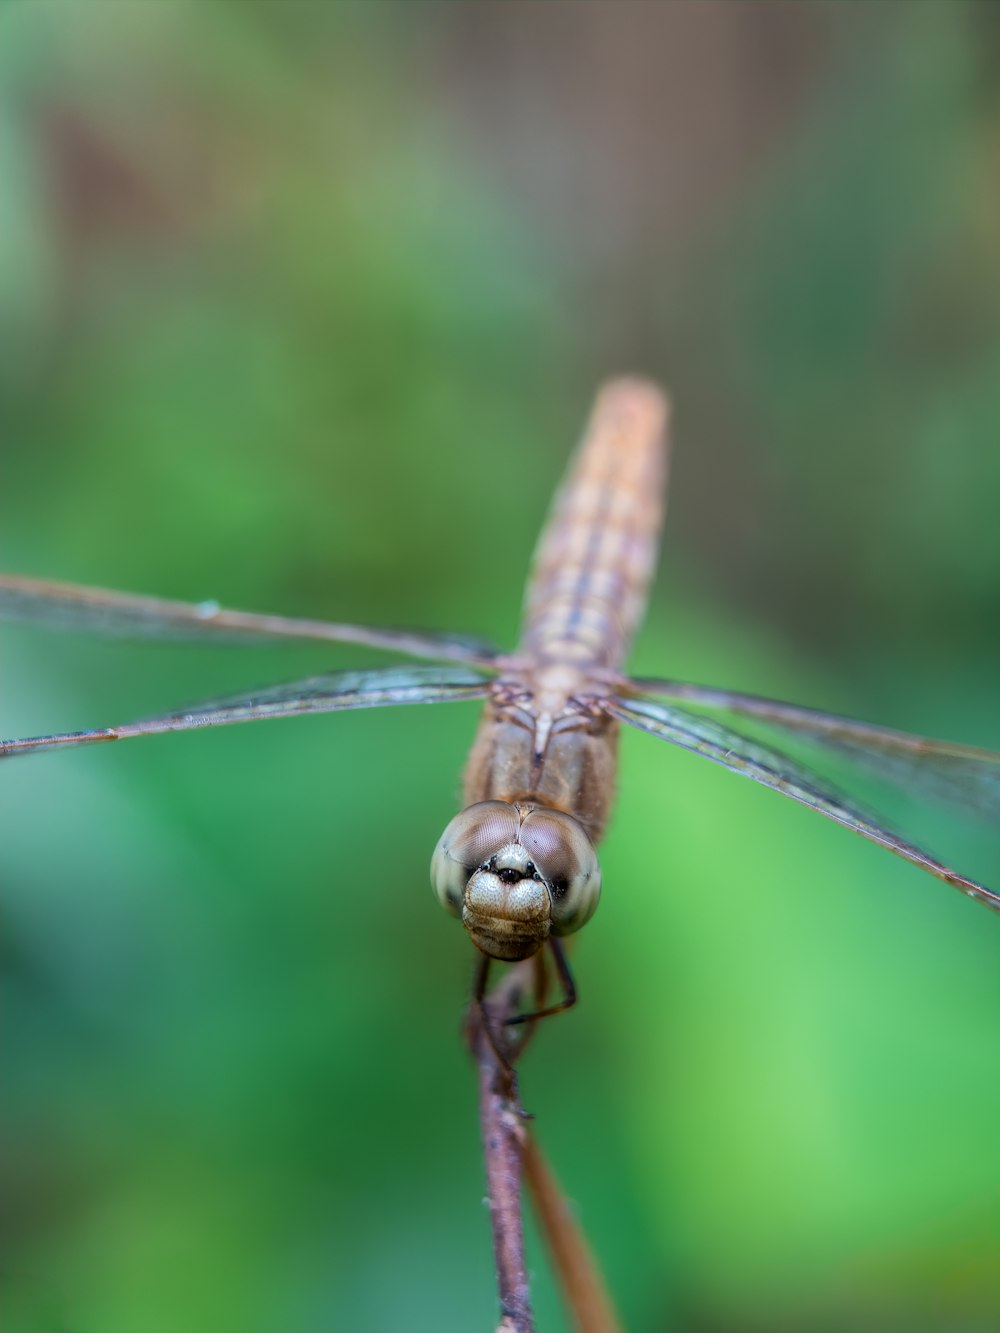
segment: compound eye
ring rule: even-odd
[[[517,809],[508,803],[497,801],[484,801],[468,807],[453,818],[438,841],[431,861],[431,883],[438,900],[453,915],[461,917],[466,886],[473,873],[501,849],[516,840],[520,821]]]
[[[555,810],[535,808],[524,818],[519,839],[551,891],[552,934],[565,935],[576,931],[591,918],[600,899],[601,875],[595,849],[583,826],[571,816]]]

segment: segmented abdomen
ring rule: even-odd
[[[521,650],[538,663],[567,662],[585,671],[589,667],[619,668],[642,615],[655,562],[662,515],[667,462],[666,433],[668,403],[656,386],[638,379],[611,380],[600,392],[582,440],[539,541],[525,603]]]

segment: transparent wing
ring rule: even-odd
[[[76,629],[118,636],[249,641],[273,638],[345,642],[436,660],[450,660],[490,667],[498,653],[494,647],[473,638],[251,613],[223,608],[213,601],[187,603],[65,583],[53,582],[0,574],[0,616],[60,628]]]
[[[822,779],[776,749],[753,740],[708,719],[671,706],[642,699],[609,698],[602,705],[613,716],[630,725],[693,752],[698,753],[739,774],[782,793],[884,847],[995,910],[1000,911],[1000,896],[948,867],[923,850],[899,838],[850,803]]]
[[[633,678],[627,685],[644,693],[753,718],[786,737],[801,738],[839,754],[906,789],[956,804],[991,818],[1000,817],[1000,753],[976,747],[940,741],[777,700],[683,682]]]
[[[407,704],[453,702],[483,698],[491,688],[488,679],[472,671],[448,667],[411,667],[361,671],[345,671],[314,676],[281,686],[265,688],[111,728],[0,741],[0,759],[35,751],[126,739],[134,737],[294,715]]]

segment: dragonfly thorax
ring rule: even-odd
[[[437,844],[430,869],[434,891],[447,910],[460,917],[478,949],[492,957],[512,962],[532,956],[550,935],[570,934],[584,924],[595,911],[600,893],[600,871],[592,842],[580,824],[568,814],[541,806],[485,800],[468,807],[451,821]]]

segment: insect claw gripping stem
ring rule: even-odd
[[[466,1019],[466,1040],[471,1052],[476,1056],[480,1039],[484,1039],[495,1058],[497,1076],[504,1086],[497,1088],[519,1106],[520,1102],[517,1087],[517,1075],[510,1058],[519,1054],[520,1046],[514,1051],[510,1051],[508,1042],[502,1039],[502,1019],[500,1032],[495,1031],[495,1026],[486,997],[486,987],[492,959],[484,953],[480,958],[476,970],[472,1000]],[[517,1001],[516,992],[506,998],[507,1004],[514,1005]]]
[[[563,987],[563,999],[556,1004],[538,1009],[525,1014],[518,1014],[504,1019],[506,1026],[529,1023],[551,1016],[573,1007],[577,1003],[578,996],[574,979],[563,948],[557,938],[549,937],[548,944],[555,962],[558,975]],[[540,1000],[542,990],[541,986],[536,994]]]

